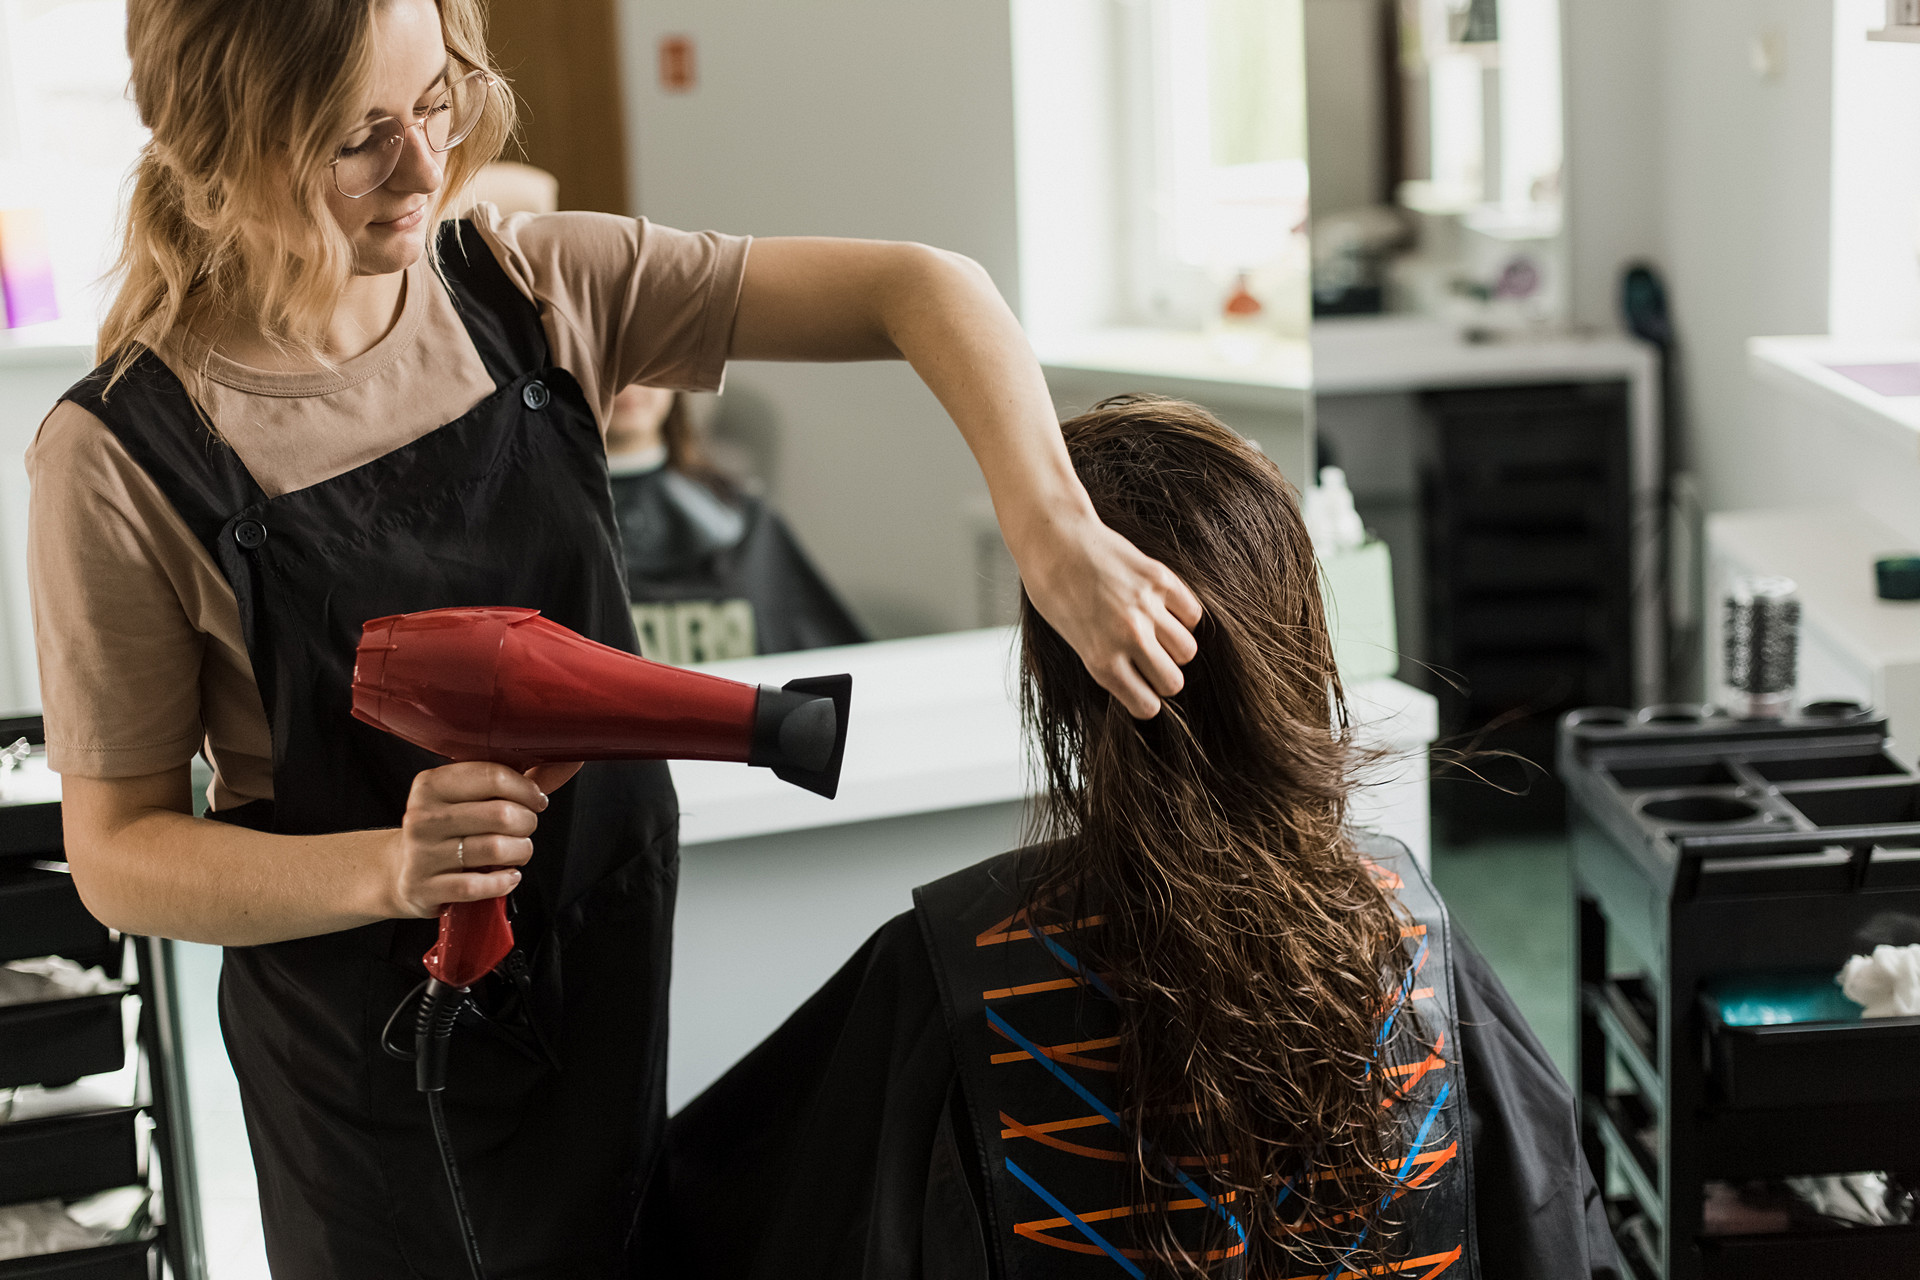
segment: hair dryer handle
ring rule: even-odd
[[[423,958],[425,967],[431,976],[452,987],[467,988],[491,971],[506,957],[513,945],[513,934],[506,915],[505,897],[470,902],[446,904],[441,910],[438,940]]]

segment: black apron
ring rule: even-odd
[[[301,835],[398,826],[415,773],[445,762],[349,716],[351,668],[363,621],[388,614],[459,605],[528,606],[599,642],[635,652],[601,438],[578,382],[551,360],[537,307],[518,290],[468,223],[441,230],[447,286],[496,390],[459,418],[374,461],[307,488],[269,499],[200,418],[178,378],[148,351],[108,393],[103,367],[67,395],[102,420],[161,489],[231,583],[272,734],[275,799],[216,816],[274,833]],[[446,1099],[450,1128],[491,1278],[613,1275],[662,1134],[671,917],[677,874],[676,801],[663,763],[590,763],[542,815],[526,877],[510,900],[519,947],[480,987],[455,1033]],[[253,1146],[268,1253],[275,1278],[466,1276],[467,1270],[413,1068],[381,1051],[382,1025],[418,982],[436,922],[407,920],[225,952],[221,1016]]]
[[[1129,1164],[1133,1143],[1115,1106],[1119,1019],[1099,976],[1078,963],[1081,938],[1102,924],[1098,915],[1035,932],[1027,923],[1019,853],[974,866],[915,890],[916,910],[939,983],[964,1101],[962,1147],[970,1152],[990,1275],[999,1280],[1139,1280],[1163,1272],[1133,1244],[1129,1220],[1137,1196]],[[1389,998],[1381,1033],[1380,1067],[1394,1076],[1405,1094],[1395,1103],[1403,1139],[1395,1158],[1402,1189],[1390,1214],[1401,1223],[1388,1258],[1392,1274],[1421,1279],[1476,1280],[1467,1111],[1445,907],[1403,845],[1380,836],[1360,836],[1361,851],[1412,920],[1405,930],[1405,981]],[[1207,1259],[1221,1276],[1244,1275],[1248,1233],[1232,1199],[1214,1191],[1203,1169],[1186,1170],[1168,1159],[1169,1210],[1186,1248]],[[1418,1034],[1405,1034],[1407,1009],[1417,1010]],[[1326,1247],[1347,1252],[1353,1242],[1325,1237]],[[1277,1192],[1284,1213],[1289,1187]]]

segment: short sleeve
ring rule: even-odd
[[[747,256],[749,239],[715,232],[687,233],[629,217],[587,212],[502,215],[484,203],[470,214],[512,279],[541,306],[555,362],[573,372],[604,423],[616,392],[634,383],[692,391],[713,391],[721,387]]]
[[[204,637],[190,622],[189,611],[204,588],[180,548],[180,538],[192,540],[174,511],[97,417],[65,401],[45,419],[26,457],[31,487],[28,550],[29,583],[51,769],[100,779],[157,773],[190,761],[202,742],[200,679]]]

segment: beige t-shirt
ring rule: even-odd
[[[270,737],[231,586],[155,484],[96,416],[64,400],[46,417],[26,457],[31,487],[29,571],[50,767],[57,771],[98,778],[141,776],[179,767],[204,747],[215,772],[212,799],[218,809],[273,796]],[[715,390],[721,385],[748,247],[745,238],[684,232],[594,212],[501,216],[490,205],[469,213],[513,281],[539,304],[554,363],[575,375],[604,428],[616,391],[635,382],[687,390]],[[399,320],[379,344],[328,373],[283,374],[238,365],[176,335],[158,350],[269,497],[304,488],[376,459],[460,416],[495,389],[443,286],[423,262],[409,270]]]

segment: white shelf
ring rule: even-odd
[[[1920,433],[1920,395],[1885,395],[1836,370],[1856,366],[1920,365],[1920,341],[1867,341],[1819,336],[1756,337],[1748,341],[1749,368],[1759,380],[1812,403],[1858,429],[1905,448],[1913,448]]]
[[[1459,326],[1424,317],[1381,316],[1316,320],[1312,335],[1314,391],[1321,395],[1412,391],[1444,387],[1555,381],[1590,381],[1613,378],[1651,381],[1656,371],[1655,358],[1649,347],[1620,335],[1522,335],[1470,342]]]
[[[1866,34],[1869,41],[1899,43],[1920,43],[1920,26],[1892,26],[1880,29],[1870,30]]]

